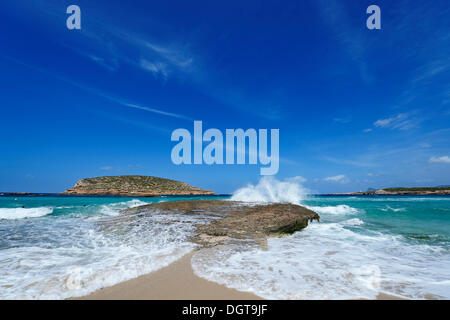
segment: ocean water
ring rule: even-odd
[[[199,251],[193,256],[192,265],[197,275],[239,290],[248,291],[268,299],[344,299],[375,298],[380,292],[407,298],[426,299],[450,299],[450,197],[383,197],[335,197],[305,196],[305,190],[295,182],[279,182],[266,180],[255,186],[250,186],[237,191],[231,199],[253,202],[290,202],[305,205],[321,214],[321,221],[312,223],[305,229],[290,236],[268,239],[268,250],[240,247],[219,247]],[[184,198],[170,198],[58,197],[0,197],[0,299],[60,299],[88,294],[100,288],[133,278],[168,265],[196,246],[187,240],[194,230],[192,224],[204,222],[204,218],[154,214],[132,217],[118,214],[121,209],[153,202],[179,200]]]
[[[374,299],[382,293],[410,299],[450,299],[450,196],[360,196],[356,197],[306,196],[300,185],[291,181],[282,182],[267,178],[260,181],[256,186],[250,185],[237,191],[233,196],[233,200],[256,202],[287,202],[304,205],[320,214],[321,221],[312,223],[305,229],[290,236],[268,239],[268,250],[255,248],[248,250],[239,246],[215,248],[196,254],[193,258],[193,266],[197,275],[239,290],[251,292],[268,299]]]
[[[193,249],[194,245],[187,240],[193,231],[193,223],[202,222],[201,217],[185,217],[166,215],[127,216],[118,214],[121,209],[142,205],[153,202],[180,200],[193,198],[169,197],[133,199],[129,198],[106,197],[0,197],[0,299],[61,299],[85,295],[103,287],[115,284],[164,267]]]

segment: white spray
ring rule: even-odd
[[[250,184],[234,192],[231,200],[236,201],[263,203],[286,203],[299,204],[303,201],[309,191],[300,184],[306,181],[304,178],[300,177],[289,178],[282,181],[276,180],[275,178],[267,176],[260,179],[257,185]]]

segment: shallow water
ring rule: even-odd
[[[2,276],[0,278],[0,299],[59,299],[84,295],[103,287],[115,284],[164,267],[190,251],[195,246],[187,240],[194,230],[193,222],[201,222],[201,218],[164,215],[128,216],[119,214],[120,209],[161,201],[179,200],[183,198],[150,198],[138,199],[95,197],[30,197],[14,198],[0,197],[0,268]]]
[[[450,197],[317,197],[302,198],[301,203],[318,212],[321,217],[321,223],[314,222],[305,229],[288,237],[269,239],[268,251],[257,249],[249,251],[238,248],[229,248],[225,250],[211,250],[208,256],[202,253],[194,255],[193,264],[195,272],[201,276],[240,290],[249,291],[268,299],[340,299],[375,298],[381,292],[406,298],[427,299],[450,299]]]
[[[270,201],[277,201],[277,194],[283,195],[283,201],[304,204],[321,215],[321,223],[314,222],[307,228],[288,237],[270,239],[267,251],[237,247],[220,247],[196,253],[192,261],[195,272],[202,277],[268,298],[281,299],[323,299],[374,298],[381,292],[409,298],[450,298],[450,197],[309,197],[301,196],[289,197],[289,192],[270,193]],[[186,217],[159,214],[134,216],[118,215],[121,209],[151,202],[178,200],[184,199],[179,197],[143,198],[139,199],[107,197],[18,197],[0,197],[0,299],[64,298],[84,295],[106,286],[130,279],[166,266],[195,247],[187,240],[194,230],[192,224],[204,222],[204,218],[192,216]],[[296,194],[299,190],[283,185],[283,189]],[[266,200],[265,191],[258,194],[258,201]]]

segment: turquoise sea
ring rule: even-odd
[[[374,298],[380,293],[419,299],[450,299],[450,196],[394,196],[348,197],[304,196],[291,202],[302,204],[319,213],[321,220],[290,236],[270,239],[268,250],[231,247],[199,251],[192,259],[193,268],[197,275],[244,291],[250,291],[268,299],[327,299]],[[192,199],[177,197],[142,198],[94,197],[0,197],[0,299],[59,299],[83,295],[100,288],[142,275],[166,266],[194,248],[188,239],[193,230],[192,223],[200,221],[201,217],[183,217],[157,214],[131,219],[118,213],[122,209],[152,202]]]

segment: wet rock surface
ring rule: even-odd
[[[190,240],[204,247],[209,247],[221,244],[227,244],[247,242],[265,247],[267,238],[271,236],[280,236],[293,233],[307,227],[308,223],[314,220],[319,221],[320,217],[317,213],[298,205],[282,203],[272,204],[253,204],[241,202],[221,200],[191,200],[187,201],[171,201],[151,204],[124,210],[122,214],[136,215],[147,214],[175,214],[200,216],[208,218],[206,223],[196,224],[196,233]]]

